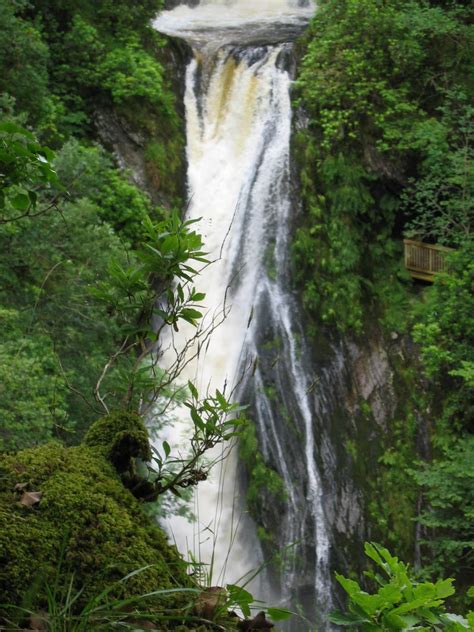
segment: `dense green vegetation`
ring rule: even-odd
[[[472,629],[474,622],[474,612],[470,611],[466,618],[447,611],[445,600],[455,593],[452,579],[439,580],[434,583],[415,581],[409,567],[390,554],[388,550],[376,544],[366,543],[364,551],[375,567],[367,573],[375,590],[370,594],[364,591],[357,582],[337,574],[337,579],[349,597],[348,613],[335,612],[330,615],[330,619],[333,623],[347,627],[351,630],[361,630],[367,632],[375,630],[393,631],[409,629],[432,630],[450,630],[454,632],[461,632]]]
[[[414,555],[415,520],[422,534],[421,558],[429,575],[453,574],[464,587],[472,583],[474,502],[472,488],[474,455],[472,437],[473,402],[474,280],[472,228],[474,179],[472,137],[474,129],[473,91],[473,7],[469,2],[414,0],[322,0],[309,30],[300,43],[301,64],[296,84],[296,104],[308,118],[308,124],[297,132],[294,149],[300,167],[304,212],[294,239],[295,274],[313,331],[328,326],[356,337],[379,325],[390,335],[411,335],[420,348],[422,380],[415,359],[412,370],[400,367],[404,406],[386,437],[380,462],[371,469],[369,513],[373,532]],[[439,275],[433,287],[414,286],[402,266],[402,240],[404,236],[457,248],[449,258],[447,272]],[[422,434],[428,435],[429,451],[421,456],[417,442]]]
[[[164,211],[132,183],[130,175],[117,169],[111,155],[96,142],[95,120],[99,111],[120,121],[129,133],[149,138],[142,148],[150,181],[169,206],[179,203],[179,178],[175,177],[181,163],[182,132],[173,91],[165,76],[166,52],[162,51],[165,42],[148,24],[161,5],[158,0],[135,3],[102,3],[99,9],[94,2],[34,2],[2,0],[0,6],[2,28],[0,36],[0,148],[2,197],[0,204],[1,405],[0,449],[23,448],[54,436],[76,444],[98,412],[92,396],[95,381],[120,337],[117,314],[106,304],[92,297],[91,287],[108,282],[111,259],[124,266],[144,234],[143,218],[161,219]],[[118,389],[117,379],[107,386]]]
[[[299,132],[296,140],[307,216],[295,239],[296,274],[304,288],[305,303],[316,319],[360,330],[368,304],[380,306],[374,299],[381,298],[389,323],[402,327],[397,300],[405,304],[397,287],[404,278],[399,269],[400,239],[404,233],[459,247],[469,240],[473,193],[472,148],[469,142],[473,127],[472,90],[472,8],[469,3],[434,2],[401,0],[387,3],[378,0],[342,1],[323,0],[302,47],[303,58],[297,84],[297,99],[309,117],[309,127]]]
[[[151,450],[145,425],[138,415],[128,412],[119,412],[102,417],[90,427],[82,444],[72,448],[56,442],[6,455],[0,463],[0,546],[1,555],[0,588],[0,626],[11,631],[25,629],[70,632],[106,631],[116,629],[142,630],[146,629],[206,632],[213,629],[237,630],[240,618],[228,614],[229,609],[238,606],[246,616],[251,617],[252,595],[242,588],[230,585],[222,589],[217,602],[187,573],[188,565],[168,542],[164,533],[143,511],[138,486],[130,487],[130,477],[138,472],[138,459],[151,461]],[[288,613],[278,609],[268,609],[275,619],[287,618]]]

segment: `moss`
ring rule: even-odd
[[[280,336],[276,335],[275,337],[268,340],[262,345],[262,350],[268,352],[280,352],[283,348],[283,342]]]
[[[84,444],[101,450],[106,458],[110,460],[119,472],[124,472],[129,469],[133,458],[139,458],[145,461],[151,460],[152,454],[150,449],[148,433],[142,418],[133,412],[125,411],[117,411],[99,419],[90,427],[84,438]]]
[[[418,443],[422,420],[416,412],[426,408],[419,399],[420,393],[416,369],[408,363],[400,352],[390,352],[390,361],[394,375],[394,388],[398,404],[389,425],[379,439],[377,453],[373,455],[374,463],[365,471],[368,517],[372,536],[375,541],[383,541],[390,547],[396,549],[401,558],[412,561],[416,540],[416,523],[418,491],[412,471],[420,457]],[[372,418],[369,408],[361,402],[361,411],[367,421]],[[358,442],[360,454],[357,462],[361,465],[367,453],[363,450],[363,443]]]
[[[302,442],[304,441],[304,436],[302,431],[298,427],[295,421],[294,417],[288,410],[284,404],[281,404],[278,411],[282,419],[286,426],[291,432],[295,437],[297,439]]]
[[[184,186],[182,173],[183,171],[184,139],[179,129],[170,129],[167,138],[156,138],[148,143],[145,152],[145,163],[147,176],[152,186],[158,191],[166,196],[171,203],[179,207],[182,202],[181,198]]]
[[[286,492],[283,480],[276,471],[266,464],[258,446],[258,441],[255,426],[249,422],[240,438],[239,451],[240,456],[248,471],[247,503],[252,514],[256,518],[258,518],[263,500],[264,495],[273,499],[275,503],[280,501],[286,497]]]
[[[20,605],[23,597],[35,581],[52,582],[57,572],[60,558],[64,556],[62,571],[73,574],[76,588],[84,587],[81,602],[97,594],[132,571],[146,567],[146,570],[115,586],[110,597],[127,597],[157,590],[189,585],[185,565],[175,549],[168,544],[164,533],[145,516],[140,505],[122,483],[115,469],[106,459],[101,445],[85,445],[73,448],[53,443],[44,446],[23,451],[13,455],[2,455],[0,467],[0,592],[3,602]],[[42,492],[41,502],[33,507],[26,507],[18,503],[24,491]],[[107,430],[106,420],[101,420],[88,434],[88,443],[99,440],[98,432],[100,428]],[[32,607],[42,607],[40,590],[33,599]],[[22,490],[14,489],[18,484],[22,485]]]
[[[275,252],[276,246],[275,242],[270,242],[267,247],[264,254],[264,263],[267,274],[270,280],[276,281],[278,273],[277,268]]]

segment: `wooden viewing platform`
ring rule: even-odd
[[[453,251],[453,248],[406,239],[404,240],[405,260],[405,265],[412,278],[433,282],[435,273],[443,272],[446,268],[445,254]]]

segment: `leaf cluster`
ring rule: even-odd
[[[61,188],[55,171],[53,167],[54,153],[47,147],[40,145],[34,135],[28,130],[12,122],[2,122],[0,127],[0,223],[14,221],[20,217],[27,216],[38,211],[38,198],[40,191],[44,195],[52,190]]]
[[[474,623],[474,613],[470,613],[467,618],[446,611],[445,600],[454,595],[453,579],[439,580],[435,583],[427,582],[418,582],[412,579],[407,566],[389,553],[384,547],[371,543],[365,543],[365,553],[375,564],[375,571],[368,574],[378,588],[372,593],[365,592],[358,582],[336,574],[337,579],[349,597],[347,613],[335,612],[330,615],[330,621],[338,625],[346,626],[353,630],[374,631],[419,630],[425,632],[443,630],[451,630],[455,632],[462,632],[471,628]]]

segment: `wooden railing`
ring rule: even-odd
[[[446,270],[445,254],[454,250],[443,246],[406,239],[404,240],[405,252],[405,264],[406,268],[413,278],[433,282],[435,274]]]

